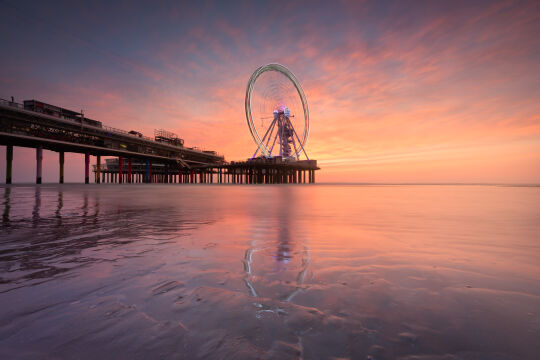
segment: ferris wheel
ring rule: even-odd
[[[258,147],[252,157],[256,157],[259,152],[262,157],[280,156],[285,159],[292,160],[299,160],[302,153],[309,159],[305,150],[305,146],[309,133],[309,111],[306,97],[300,84],[292,72],[283,65],[273,63],[262,66],[255,70],[248,82],[246,91],[245,104],[246,119],[252,136]]]

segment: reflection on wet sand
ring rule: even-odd
[[[35,199],[32,214],[32,219],[33,227],[35,228],[38,226],[40,214],[41,202],[41,190],[40,186],[35,188],[34,199]]]
[[[62,219],[61,212],[63,205],[63,192],[60,190],[58,193],[58,197],[56,210],[55,215],[58,220],[56,225],[59,226],[63,225],[62,224]]]
[[[279,300],[291,301],[297,293],[303,290],[310,262],[310,256],[309,249],[298,229],[293,228],[295,207],[290,204],[297,201],[293,189],[286,187],[281,187],[276,195],[276,203],[260,218],[254,224],[250,246],[245,252],[243,260],[245,276],[244,280],[251,297],[258,297],[266,295],[271,297],[275,294],[279,294]],[[263,311],[270,311],[262,304],[256,301],[255,306]],[[273,255],[267,256],[263,255],[257,256],[259,252],[268,253],[273,251]],[[299,236],[293,237],[296,232]],[[296,251],[296,247],[302,249]]]
[[[3,214],[2,218],[3,226],[9,226],[9,219],[10,205],[10,201],[11,187],[6,187],[4,188],[3,205],[4,209],[3,210]]]
[[[198,220],[179,217],[162,217],[159,208],[150,208],[135,213],[128,208],[109,206],[105,214],[100,214],[100,193],[68,191],[69,209],[65,209],[66,190],[39,186],[28,188],[6,187],[4,191],[3,204],[2,240],[0,251],[0,260],[4,268],[9,270],[9,275],[4,274],[0,283],[0,293],[16,289],[27,284],[52,280],[62,274],[69,275],[70,270],[103,260],[85,253],[90,249],[129,244],[146,233],[136,224],[129,223],[139,217],[155,220],[151,227],[162,230],[154,232],[176,232],[187,224],[195,228],[200,225]],[[25,196],[32,192],[31,218],[26,215],[10,220],[10,214],[12,210],[13,196]],[[212,220],[205,219],[204,224],[212,223]],[[54,213],[49,213],[47,209],[54,209]],[[130,218],[126,224],[126,217]],[[117,226],[122,223],[126,226]]]
[[[540,264],[538,209],[540,188],[458,187],[282,186],[176,186],[174,185],[5,187],[3,192],[0,252],[0,358],[94,358],[269,359],[535,359],[539,349],[535,342],[540,334]]]

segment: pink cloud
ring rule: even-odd
[[[538,6],[533,2],[521,3],[497,1],[486,8],[473,4],[461,7],[448,5],[448,11],[436,11],[436,5],[428,6],[426,17],[400,16],[404,5],[397,3],[376,23],[371,18],[371,4],[341,4],[356,21],[344,20],[340,23],[305,21],[316,14],[309,10],[304,18],[295,11],[297,4],[287,4],[288,9],[272,9],[277,15],[289,10],[291,15],[282,19],[279,28],[274,27],[269,14],[259,22],[218,18],[209,26],[201,24],[187,28],[182,36],[173,36],[158,44],[148,57],[137,61],[112,53],[104,55],[134,74],[122,79],[99,68],[92,68],[72,82],[56,84],[55,89],[39,83],[37,95],[46,94],[48,101],[70,108],[83,107],[89,115],[111,126],[138,130],[151,136],[153,128],[162,127],[178,133],[188,144],[218,150],[231,160],[248,158],[255,147],[245,123],[243,103],[246,83],[253,70],[264,63],[278,61],[291,68],[300,80],[308,98],[312,122],[311,135],[307,148],[309,155],[328,165],[318,179],[364,181],[368,175],[370,179],[397,181],[414,178],[405,165],[412,164],[419,182],[432,171],[465,181],[472,179],[503,179],[528,182],[540,181],[540,171],[522,171],[521,166],[530,165],[540,152],[540,84],[534,75],[540,72],[538,57]],[[37,85],[14,77],[2,79],[2,86],[19,86],[20,93]],[[490,162],[485,178],[471,168],[490,159],[490,153],[504,160],[499,164]],[[445,171],[439,162],[445,161],[452,170]],[[177,8],[170,17],[182,16]],[[508,176],[512,172],[520,175],[514,178]],[[238,9],[241,14],[250,9]]]

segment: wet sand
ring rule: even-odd
[[[510,359],[538,359],[540,344],[540,188],[495,186],[417,186],[299,185],[260,186],[208,185],[66,185],[0,187],[2,222],[0,237],[0,357],[6,359],[87,359],[104,358],[127,359],[170,358],[187,359]]]

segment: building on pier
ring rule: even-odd
[[[34,100],[28,100],[23,104],[11,101],[0,99],[0,145],[6,145],[6,183],[12,183],[13,146],[31,147],[36,149],[36,183],[41,183],[43,149],[59,152],[59,182],[63,184],[64,176],[64,152],[85,153],[85,183],[89,183],[90,173],[90,156],[96,156],[98,165],[95,170],[100,174],[101,156],[111,156],[125,159],[129,162],[137,161],[159,163],[169,167],[188,167],[224,163],[224,157],[213,151],[200,150],[194,147],[185,147],[182,140],[176,136],[171,138],[169,133],[159,132],[160,138],[149,138],[136,131],[127,131],[106,126],[98,121],[86,118],[84,114]]]

